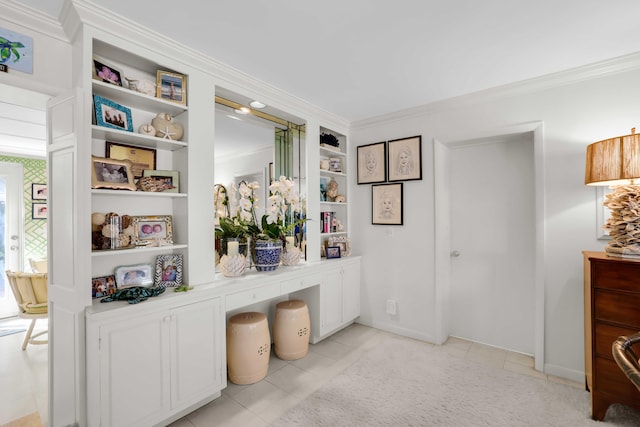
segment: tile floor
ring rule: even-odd
[[[355,324],[315,345],[310,345],[309,353],[304,359],[288,362],[278,359],[272,354],[267,378],[255,384],[242,386],[230,383],[220,398],[173,423],[170,427],[208,427],[212,425],[228,427],[236,426],[240,427],[249,426],[256,427],[267,426],[304,399],[329,380],[358,360],[366,351],[391,334],[361,325]],[[451,337],[444,345],[451,356],[473,360],[523,374],[560,382],[579,387],[584,385],[543,374],[533,369],[533,358],[528,356]]]
[[[48,345],[29,345],[24,352],[21,347],[26,332],[22,332],[6,336],[0,337],[0,426],[4,426],[11,421],[39,411],[43,426],[46,426],[48,405],[47,401],[48,373]],[[0,329],[27,329],[30,321],[18,319],[0,321]],[[47,329],[47,319],[37,321],[35,331]]]
[[[302,359],[288,362],[277,359],[272,351],[268,376],[256,384],[240,386],[229,382],[221,397],[171,424],[171,427],[250,426],[254,427],[267,426],[316,390],[329,380],[355,362],[366,352],[391,334],[358,324],[354,324],[320,343],[310,346],[308,355]],[[30,346],[23,352],[20,348],[24,333],[0,337],[0,427],[9,421],[39,410],[44,424],[46,426],[47,402],[47,346]],[[444,345],[451,356],[473,360],[512,371],[582,387],[583,385],[543,374],[534,370],[532,357],[455,338],[450,338]],[[7,327],[7,323],[1,322],[0,327]]]

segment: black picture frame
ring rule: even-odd
[[[421,136],[415,136],[411,137],[393,140],[388,141],[387,156],[388,181],[391,182],[417,180],[422,180],[422,152],[421,147],[422,145]]]
[[[34,202],[33,204],[32,202],[32,219],[35,220],[46,220],[48,216],[47,215],[47,203],[38,203]]]
[[[380,142],[376,143],[363,145],[357,147],[357,184],[369,184],[386,182],[387,178],[387,167],[386,152],[387,154],[386,142]]]
[[[43,183],[32,183],[32,200],[47,200],[47,192],[48,194],[47,184]]]
[[[340,246],[327,246],[325,250],[325,254],[327,259],[332,259],[341,258],[341,250]]]
[[[108,83],[122,87],[123,86],[122,81],[121,72],[118,70],[104,63],[100,60],[93,58],[95,75],[96,79]]]
[[[386,184],[380,184],[372,185],[372,224],[377,225],[403,225],[403,183],[388,183]]]

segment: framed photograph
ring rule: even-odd
[[[100,277],[92,278],[92,298],[99,298],[108,296],[114,293],[117,289],[117,287],[115,279],[115,275],[109,275]]]
[[[122,83],[121,72],[115,68],[111,66],[106,64],[102,59],[95,57],[93,58],[94,68],[94,72],[93,74],[95,79],[108,83],[119,86],[123,86]]]
[[[133,132],[132,117],[130,109],[98,95],[94,95],[94,108],[96,123],[99,126],[125,131]]]
[[[166,255],[160,255],[156,257],[156,261],[154,283],[155,286],[166,287],[172,287],[181,286],[183,282],[183,256],[180,254],[170,254]]]
[[[370,144],[357,147],[357,184],[365,184],[385,182],[387,178],[386,159],[386,142],[380,142],[378,143]]]
[[[403,225],[403,183],[396,183],[394,184],[380,184],[372,185],[372,224],[389,225]]]
[[[340,158],[330,158],[329,161],[329,171],[334,172],[341,173],[342,171],[342,162]]]
[[[157,70],[157,97],[159,98],[186,105],[186,76],[180,74]]]
[[[179,172],[172,170],[143,170],[143,177],[149,177],[154,179],[157,184],[161,184],[167,187],[163,192],[170,193],[179,193]]]
[[[46,220],[47,218],[47,204],[45,203],[34,203],[36,202],[32,203],[32,219],[41,219]]]
[[[341,248],[338,246],[327,246],[326,249],[326,257],[327,259],[340,258],[341,256]]]
[[[107,158],[103,158],[92,156],[92,163],[91,167],[92,179],[92,188],[121,189],[136,191],[136,187],[132,170],[132,163],[128,160],[119,160]]]
[[[120,288],[135,286],[149,286],[153,285],[154,276],[153,275],[152,266],[148,264],[138,264],[136,265],[120,266],[115,269],[116,286]]]
[[[32,200],[47,200],[47,184],[37,183],[32,183]]]
[[[172,219],[172,215],[167,215],[163,216],[134,216],[132,222],[134,229],[134,233],[132,239],[132,244],[139,246],[144,246],[156,241],[162,244],[173,244]]]
[[[156,165],[156,149],[152,148],[145,148],[107,141],[106,140],[105,151],[106,157],[119,160],[127,160],[131,161],[132,167],[133,177],[137,179],[143,176],[143,171],[147,169],[155,169]]]
[[[327,246],[336,246],[340,247],[341,251],[341,256],[344,257],[351,255],[351,250],[350,239],[345,236],[332,236],[327,239]]]
[[[422,168],[421,161],[422,157],[421,150],[421,135],[408,138],[400,139],[388,141],[388,181],[392,182],[395,181],[422,180]]]

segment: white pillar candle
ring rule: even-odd
[[[294,236],[286,236],[286,248],[288,249],[292,249],[294,246]]]
[[[235,241],[228,241],[227,244],[227,252],[228,256],[234,256],[239,254],[239,242]]]

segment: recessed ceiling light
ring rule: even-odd
[[[266,107],[266,104],[263,103],[259,101],[251,101],[249,105],[253,108],[257,109],[261,109]]]
[[[244,114],[242,115],[248,114],[250,113],[250,109],[247,107],[242,107],[238,109],[233,110],[238,114]]]

